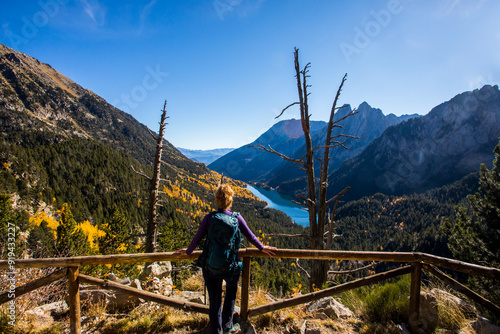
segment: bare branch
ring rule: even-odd
[[[276,119],[282,116],[285,111],[290,107],[301,103],[299,102],[296,102],[292,103],[283,109],[279,115],[274,118]]]
[[[253,148],[271,153],[272,153],[279,156],[283,159],[287,161],[301,165],[304,164],[303,161],[296,159],[291,158],[281,153],[276,151],[269,146],[267,148],[260,144],[258,145],[250,145],[246,147]]]
[[[297,234],[266,234],[266,236],[273,237],[277,237],[294,238],[304,238],[310,240],[311,240],[311,237],[309,235]]]
[[[155,134],[147,127],[147,129],[149,133],[156,142],[157,138]]]
[[[303,271],[309,280],[311,278],[310,274],[301,266],[300,266],[298,257],[295,262],[297,267]]]
[[[333,147],[333,148],[341,146],[342,147],[347,150],[349,149],[346,145],[345,147],[345,143],[347,143],[347,140],[346,140],[342,142],[338,141],[333,141],[329,144],[334,144],[329,146],[332,147]]]
[[[187,266],[177,267],[172,267],[172,271],[181,271],[187,269],[191,269],[195,271],[201,270],[200,268],[194,265],[185,265]]]
[[[327,201],[326,204],[327,206],[331,204],[334,201],[338,200],[338,198],[342,197],[351,187],[348,186],[332,198]]]
[[[337,124],[341,122],[349,117],[350,117],[359,113],[359,109],[358,111],[355,107],[353,110],[341,118],[331,123],[333,124]],[[341,107],[338,109],[346,107],[348,105],[345,105]]]
[[[351,270],[343,271],[328,271],[328,274],[349,274],[361,271],[373,267],[379,263],[380,262],[374,262],[369,265],[359,268]]]
[[[336,144],[338,145],[324,145],[315,147],[312,151],[313,152],[314,152],[319,149],[332,148],[334,148],[339,146],[341,145]],[[322,162],[321,165],[322,167]]]
[[[151,181],[151,178],[148,176],[142,173],[135,170],[132,164],[131,166],[132,170],[137,174],[145,178],[149,181]]]
[[[314,205],[316,204],[315,201],[314,201],[309,198],[307,198],[299,194],[298,196],[297,194],[297,198],[298,198],[302,200],[310,205]]]
[[[302,206],[306,208],[309,208],[309,206],[303,203],[293,200],[291,200],[292,203]]]

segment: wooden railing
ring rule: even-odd
[[[411,274],[410,304],[409,317],[410,330],[414,333],[427,325],[420,318],[420,296],[422,268],[426,270],[452,287],[495,314],[500,315],[500,307],[471,290],[442,272],[437,267],[445,268],[464,273],[500,280],[500,269],[481,266],[422,253],[398,252],[331,251],[322,251],[279,249],[273,257],[254,249],[241,249],[239,254],[243,261],[241,301],[241,317],[244,321],[251,317],[281,309],[298,305],[391,278],[406,274]],[[304,259],[378,261],[398,262],[410,264],[396,269],[362,278],[323,290],[249,309],[250,265],[252,257],[262,257]],[[67,258],[48,258],[15,260],[15,269],[56,267],[65,268],[56,271],[45,277],[30,282],[22,286],[16,287],[15,298],[67,276],[68,282],[71,333],[81,333],[79,283],[88,283],[129,294],[146,300],[189,311],[208,314],[208,306],[190,302],[186,302],[130,287],[106,280],[95,278],[79,273],[79,267],[90,265],[167,261],[194,260],[202,253],[198,251],[190,255],[176,255],[172,253],[130,254],[90,256],[83,256]],[[11,294],[7,292],[0,295],[0,304],[10,301]],[[4,260],[0,262],[0,269],[10,269],[9,261]]]

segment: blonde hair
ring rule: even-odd
[[[219,209],[226,210],[230,208],[232,204],[233,200],[234,191],[233,190],[228,184],[222,184],[217,188],[215,196],[216,202],[217,205]]]

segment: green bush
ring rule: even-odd
[[[354,311],[364,317],[367,321],[385,324],[390,322],[399,323],[408,321],[410,285],[410,275],[405,275],[397,281],[378,285],[365,287],[355,290],[351,293],[343,294],[342,299],[346,306],[353,307]]]

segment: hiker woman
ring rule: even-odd
[[[237,286],[242,266],[238,256],[238,251],[242,233],[247,239],[251,243],[261,251],[270,255],[274,255],[277,248],[263,245],[252,232],[241,215],[230,211],[233,200],[234,191],[229,185],[223,184],[216,190],[216,203],[218,207],[218,211],[207,214],[202,221],[196,234],[187,249],[179,249],[173,253],[178,254],[191,254],[204,237],[207,236],[203,252],[198,261],[198,265],[202,268],[203,274],[209,297],[209,314],[211,333],[225,333],[230,333],[233,329],[233,314],[237,290]],[[223,308],[221,313],[222,295],[222,280],[226,281],[226,293]]]

